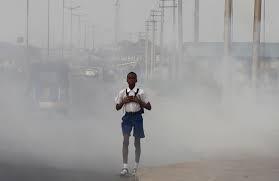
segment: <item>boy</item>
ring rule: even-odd
[[[127,78],[128,88],[121,90],[116,98],[116,110],[120,110],[124,105],[125,114],[122,118],[122,131],[124,140],[123,141],[122,156],[123,154],[123,168],[121,171],[120,176],[124,176],[129,174],[128,165],[128,152],[129,140],[130,134],[133,128],[134,143],[135,149],[135,165],[132,171],[132,175],[136,174],[139,164],[141,150],[140,139],[145,137],[143,127],[143,120],[142,116],[144,109],[151,110],[151,105],[146,96],[143,90],[136,87],[137,79],[137,75],[133,72],[129,72]]]

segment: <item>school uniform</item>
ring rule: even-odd
[[[133,128],[133,136],[137,138],[144,138],[145,136],[143,126],[143,117],[142,119],[143,109],[139,104],[135,102],[131,102],[124,105],[123,105],[125,113],[122,119],[121,128],[122,126],[122,133],[130,135]],[[142,89],[136,87],[131,90],[128,86],[128,88],[121,90],[115,99],[115,104],[120,104],[126,96],[136,96],[140,99],[145,103],[149,102],[146,95]]]

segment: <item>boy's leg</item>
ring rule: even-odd
[[[122,153],[123,157],[123,164],[128,164],[128,153],[129,139],[130,135],[128,134],[124,134],[123,137],[124,138],[123,143]]]
[[[141,149],[141,147],[140,138],[135,137],[134,143],[135,149],[135,160],[136,164],[138,164],[140,159]]]
[[[135,163],[134,167],[132,171],[132,175],[136,175],[139,164],[140,157],[141,151],[140,139],[139,137],[135,137],[134,143],[135,149]]]
[[[139,162],[141,153],[141,138],[144,138],[145,136],[143,126],[143,120],[141,114],[137,114],[135,120],[136,118],[135,125],[133,135],[135,139],[134,138],[135,154],[135,167],[133,168],[136,168],[137,170]]]

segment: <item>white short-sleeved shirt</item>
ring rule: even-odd
[[[135,87],[131,90],[128,86],[128,88],[121,90],[115,99],[115,103],[118,104],[120,104],[127,95],[126,94],[126,89],[127,91],[129,96],[135,96],[136,93],[138,88],[136,87]],[[124,110],[127,112],[137,112],[141,110],[141,108],[139,104],[135,102],[131,102],[129,103],[124,105]],[[147,103],[149,102],[146,95],[142,89],[139,89],[137,96],[140,99],[145,103]]]

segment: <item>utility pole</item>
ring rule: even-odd
[[[81,47],[81,15],[78,15],[78,32],[79,30],[78,34],[79,32],[78,37],[78,46]]]
[[[160,0],[161,4],[158,6],[163,9],[170,8],[174,9],[173,10],[173,32],[175,32],[176,28],[175,29],[176,25],[176,8],[178,7],[176,1],[178,0]],[[172,5],[168,4],[165,3],[168,2],[172,2]]]
[[[178,7],[176,3],[176,0],[172,0],[173,2],[173,29],[174,37],[174,41],[176,41],[176,8]]]
[[[163,9],[170,8],[173,10],[172,25],[173,38],[172,43],[173,59],[171,60],[170,58],[169,63],[169,79],[170,77],[170,80],[173,75],[173,70],[176,60],[176,11],[177,5],[176,1],[178,0],[161,0],[161,5],[159,7]]]
[[[261,46],[263,49],[263,53],[262,58],[263,56],[263,60],[264,61],[260,62],[260,70],[261,68],[260,73],[262,79],[264,77],[262,77],[264,72],[267,65],[266,60],[265,62],[266,54],[266,35],[265,37],[266,31],[266,0],[263,0],[262,5],[262,33],[261,41],[263,44],[263,46]]]
[[[28,50],[29,46],[29,0],[27,0],[26,3],[27,3],[26,6],[26,47]]]
[[[87,40],[86,42],[87,38],[87,25],[85,22],[84,27],[84,50],[86,50],[87,44]]]
[[[154,61],[156,60],[154,60],[156,56],[155,45],[155,30],[156,22],[154,18],[154,16],[153,16],[151,21],[152,23],[152,35],[151,50],[150,69],[150,73],[149,73],[151,78],[153,77],[153,73]]]
[[[178,0],[178,61],[176,67],[177,65],[177,72],[179,76],[181,72],[181,67],[183,59],[183,15],[182,17],[183,13],[183,7],[182,0]]]
[[[231,56],[230,55],[231,43],[232,39],[231,34],[232,36],[232,0],[225,0],[225,10],[224,27],[224,53],[225,57]]]
[[[177,39],[176,24],[176,8],[178,8],[178,6],[176,2],[176,0],[173,0],[173,25],[172,29],[173,33],[173,63],[171,67],[173,75],[176,76],[177,72]]]
[[[164,48],[164,21],[165,7],[164,8],[165,4],[165,1],[160,0],[162,1],[161,2],[162,4],[160,5],[161,13],[161,26],[160,31],[161,29],[160,34],[160,61],[163,61],[164,57],[163,53],[164,51],[163,52]]]
[[[72,15],[77,17],[78,19],[78,38],[79,36],[78,43],[78,47],[81,48],[81,18],[82,16],[86,16],[88,14],[72,14]]]
[[[261,10],[262,0],[255,0],[254,9],[254,17],[253,36],[253,49],[252,68],[252,81],[253,87],[256,87],[257,85],[258,76],[259,60],[260,43],[261,31]]]
[[[195,0],[195,4],[194,19],[194,42],[197,44],[199,41],[199,1],[201,0]]]
[[[62,1],[63,4],[62,7],[63,5],[62,10],[62,57],[64,57],[64,43],[65,39],[64,41],[65,37],[64,33],[65,23],[64,16],[65,12],[64,14],[65,8],[65,0]]]
[[[155,65],[156,61],[156,36],[155,32],[157,31],[157,22],[158,22],[155,18],[159,16],[161,16],[161,11],[153,10],[151,10],[151,15],[150,13],[151,18],[152,28],[152,37],[151,50],[151,54],[150,71],[150,77],[152,78]]]
[[[94,52],[95,48],[95,25],[92,25],[92,49]]]
[[[266,28],[266,0],[263,0],[262,5],[262,12],[263,10],[262,14],[263,18],[262,19],[262,42],[265,42],[265,38]]]
[[[150,60],[149,51],[150,53],[149,49],[150,51],[149,46],[149,38],[150,26],[153,26],[149,23],[151,23],[151,21],[147,21],[149,20],[145,21],[145,74],[147,81],[149,78],[149,68]]]
[[[232,35],[232,1],[234,0],[225,0],[225,4],[224,19],[224,55],[222,65],[223,63],[223,71],[226,72],[224,76],[222,77],[223,93],[225,99],[223,100],[226,100],[231,97],[232,89],[232,76],[231,59],[231,55]]]
[[[69,9],[71,14],[70,15],[70,20],[71,18],[70,23],[70,27],[71,25],[70,30],[70,47],[72,53],[72,44],[73,30],[73,10],[75,10],[81,7],[78,5],[73,7],[71,3],[71,7],[67,7],[65,8]]]
[[[81,15],[76,15],[78,18],[78,33],[79,31],[78,38],[78,46],[81,47]]]
[[[73,8],[70,8],[70,13],[71,13],[70,17],[71,15],[70,22],[70,27],[71,25],[70,30],[70,48],[72,53],[72,40],[73,32],[72,34],[73,30]]]
[[[48,41],[47,46],[47,55],[49,58],[50,52],[50,0],[48,0],[48,36],[47,36],[48,38],[47,43]]]
[[[26,78],[29,82],[30,80],[30,76],[28,75],[29,69],[29,62],[30,64],[29,57],[29,0],[26,0],[26,37],[24,38],[26,38],[25,42],[26,40],[25,54],[26,58],[25,56],[24,68],[26,73],[25,75],[27,76]]]
[[[156,45],[155,44],[155,31],[156,21],[155,21],[153,16],[152,23],[152,37],[151,52],[151,60],[150,64],[151,62],[150,67],[150,76],[153,77],[154,64],[156,57],[156,53],[155,49]]]

